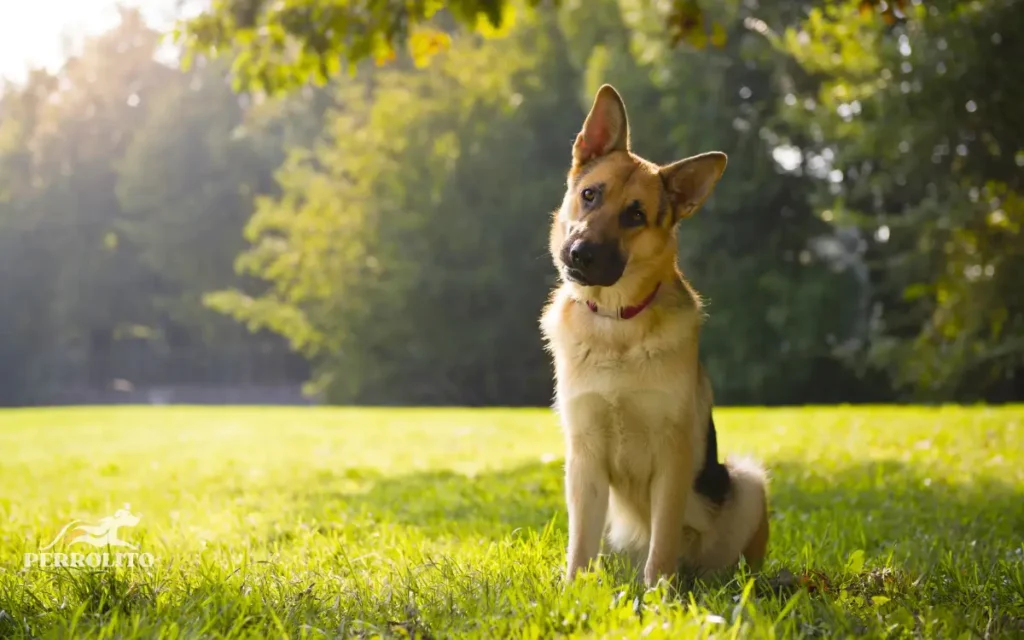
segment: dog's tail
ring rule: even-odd
[[[707,537],[708,543],[702,550],[701,566],[713,570],[735,564],[742,555],[755,571],[761,567],[767,551],[768,535],[767,507],[768,503],[768,474],[762,465],[752,458],[732,456],[724,461],[731,480],[730,492],[714,520],[714,533]]]

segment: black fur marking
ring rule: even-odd
[[[713,416],[709,416],[708,430],[706,439],[705,456],[703,467],[697,476],[694,485],[696,492],[703,496],[716,505],[720,506],[724,504],[731,487],[731,480],[728,470],[725,465],[719,462],[718,458],[716,429],[713,420]]]
[[[645,226],[647,222],[647,218],[642,206],[639,201],[634,200],[624,209],[620,212],[619,221],[620,226],[624,228],[632,228]]]

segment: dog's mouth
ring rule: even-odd
[[[570,267],[564,267],[563,270],[564,277],[568,280],[576,284],[583,286],[592,286],[581,270]]]
[[[603,270],[594,274],[588,274],[579,269],[565,265],[562,271],[565,279],[575,284],[586,287],[609,287],[614,285],[619,281],[623,274],[624,270],[624,266],[617,268]]]

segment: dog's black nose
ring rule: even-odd
[[[599,242],[582,238],[577,238],[566,242],[561,251],[561,259],[567,268],[565,275],[571,281],[586,286],[611,286],[620,278],[624,271],[626,259],[621,253],[616,242]]]
[[[595,252],[593,244],[581,239],[575,242],[570,248],[569,255],[572,267],[579,269],[586,269],[594,263],[595,256]]]

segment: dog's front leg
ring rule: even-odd
[[[651,484],[651,538],[644,575],[645,584],[651,588],[662,578],[671,578],[676,572],[683,552],[684,534],[684,521],[689,481],[692,476],[693,459],[689,452],[689,439],[681,435],[682,442],[667,443],[658,456]]]
[[[586,570],[592,561],[597,557],[606,522],[609,494],[609,480],[606,470],[593,450],[578,442],[570,444],[566,464],[566,479],[565,486],[569,520],[569,543],[567,555],[567,579],[571,580],[580,570]]]

